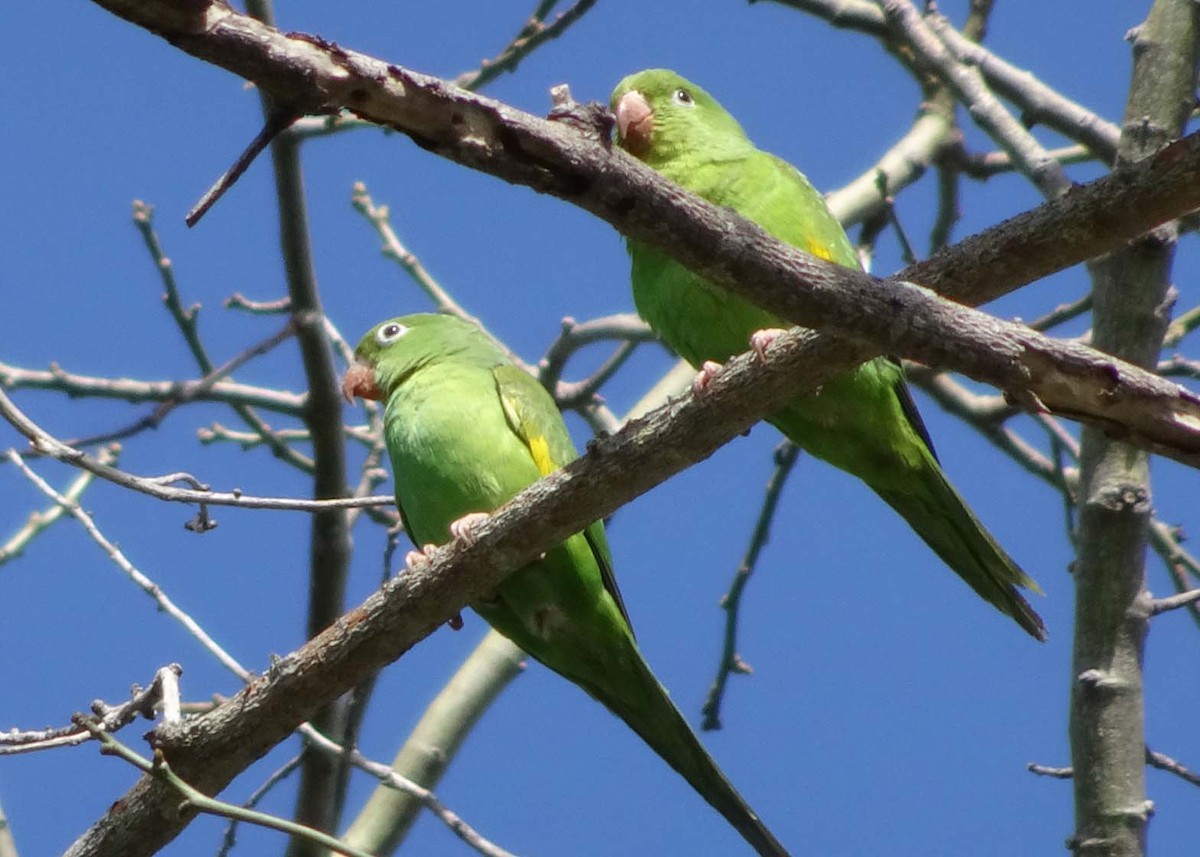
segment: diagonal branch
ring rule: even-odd
[[[181,49],[246,76],[262,87],[327,111],[343,105],[362,115],[405,132],[425,147],[465,165],[559,196],[602,217],[627,235],[657,246],[706,277],[794,322],[843,332],[874,346],[855,346],[823,336],[814,338],[811,352],[841,370],[885,351],[954,370],[998,386],[1032,405],[1037,400],[1065,415],[1120,428],[1131,442],[1193,464],[1200,451],[1200,399],[1153,376],[1076,346],[1053,344],[1020,328],[813,258],[771,238],[751,223],[691,196],[643,165],[565,123],[542,120],[439,81],[312,38],[281,33],[215,2],[194,2],[183,10],[173,3],[97,0],[100,4],[167,37]],[[1192,135],[1147,158],[1008,223],[991,235],[978,236],[901,273],[962,300],[983,300],[1104,251],[1200,204],[1200,136]],[[964,255],[974,256],[974,265],[955,270]]]

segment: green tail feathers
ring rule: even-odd
[[[978,520],[930,455],[928,465],[914,472],[911,484],[903,491],[871,485],[873,490],[898,512],[943,561],[983,598],[1014,620],[1031,635],[1040,641],[1048,639],[1044,622],[1016,589],[1025,587],[1041,594],[1038,584],[1022,571]]]
[[[623,694],[589,692],[619,717],[677,772],[715,809],[727,820],[761,856],[786,857],[788,851],[765,826],[754,811],[724,776],[644,661],[638,656],[639,668],[627,671]],[[632,672],[637,672],[638,686],[634,694],[627,693],[633,689]]]

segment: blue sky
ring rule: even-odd
[[[793,476],[744,607],[740,653],[756,671],[730,683],[722,731],[702,736],[728,775],[786,845],[806,854],[1054,854],[1072,831],[1071,784],[1028,775],[1026,762],[1064,766],[1072,612],[1071,559],[1061,499],[918,395],[947,472],[991,530],[1047,592],[1035,602],[1052,635],[1040,646],[973,596],[866,487],[820,463],[804,459]],[[284,294],[269,162],[259,162],[193,231],[182,216],[259,128],[258,98],[238,80],[87,4],[52,2],[6,10],[9,116],[2,151],[0,362],[118,377],[194,378],[190,354],[159,301],[161,286],[129,218],[132,199],[149,201],[187,302],[201,303],[201,333],[218,363],[277,330],[281,321],[222,309],[232,291],[267,300]],[[351,340],[386,316],[429,308],[425,299],[379,251],[376,235],[348,203],[355,180],[391,207],[396,231],[456,298],[529,361],[539,358],[566,314],[580,319],[632,310],[625,249],[612,228],[563,203],[444,162],[399,135],[363,130],[309,143],[303,149],[315,261],[327,313]],[[857,177],[909,127],[920,92],[874,42],[773,4],[607,1],[485,92],[536,114],[548,110],[548,87],[568,81],[577,99],[603,99],[624,74],[649,66],[674,67],[718,96],[760,145],[796,163],[823,190]],[[468,740],[437,794],[493,841],[520,854],[741,853],[739,838],[622,724],[568,683],[535,664],[512,685]],[[63,520],[0,571],[0,729],[62,723],[98,696],[115,703],[165,663],[180,661],[189,700],[236,692],[237,682],[118,572],[75,522]],[[693,724],[715,668],[723,616],[716,606],[745,547],[779,435],[765,425],[619,512],[609,527],[618,577],[647,659]],[[83,501],[106,534],[243,663],[257,670],[304,641],[308,524],[302,513],[217,510],[220,528],[201,537],[182,529],[189,512],[97,483]],[[534,4],[459,1],[431,4],[291,2],[277,11],[281,28],[311,32],[421,72],[452,78],[502,48]],[[1125,32],[1139,22],[1143,4],[998,3],[987,45],[1112,121],[1119,121],[1131,66]],[[24,855],[59,853],[137,778],[135,770],[86,747],[0,760],[0,800]],[[196,428],[237,419],[226,407],[199,405],[175,412],[162,427],[127,444],[120,465],[143,475],[186,469],[225,489],[304,496],[309,480],[277,465],[267,452],[198,444]],[[382,674],[361,745],[366,754],[388,760],[428,700],[485,630],[472,615],[461,633],[442,630]],[[1192,723],[1200,702],[1194,671],[1195,626],[1182,613],[1156,618],[1146,652],[1149,744],[1197,766]],[[149,408],[19,390],[15,401],[49,430],[67,438],[122,426]],[[1163,773],[1148,770],[1154,848],[1182,854],[1193,836],[1197,790]],[[1024,179],[964,184],[960,238],[1040,202]],[[1031,318],[1086,291],[1078,269],[1047,279],[990,307],[1003,316]],[[1193,472],[1155,460],[1155,509],[1165,521],[1194,526]],[[604,392],[620,413],[672,364],[662,349],[646,346]],[[0,468],[0,540],[48,502],[10,465]],[[304,380],[291,342],[239,371],[238,380],[300,391]],[[348,599],[354,605],[377,587],[384,534],[361,522]],[[932,181],[901,196],[900,214],[919,245],[931,222]],[[223,823],[201,818],[165,851],[173,855],[213,854]],[[413,853],[468,853],[437,821],[422,818],[409,841]],[[275,751],[224,794],[239,801],[296,749],[296,742]],[[1194,250],[1185,246],[1175,266],[1181,309],[1195,305]],[[242,830],[240,854],[282,848],[277,833]],[[36,469],[60,488],[75,476],[67,468],[38,461]],[[883,239],[875,272],[900,266],[893,238]],[[1172,587],[1160,563],[1148,559],[1150,589],[1164,595]],[[292,784],[267,800],[268,810],[290,813]],[[373,785],[355,778],[350,815]],[[943,9],[960,23],[965,2],[946,2]],[[1082,182],[1099,172],[1085,165],[1070,174]],[[578,378],[598,354],[568,367]],[[4,425],[0,449],[18,441]]]

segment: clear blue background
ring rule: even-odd
[[[731,681],[721,731],[703,737],[728,774],[782,840],[799,854],[1057,854],[1072,830],[1071,784],[1029,775],[1026,762],[1065,765],[1072,603],[1062,500],[926,400],[920,402],[946,468],[983,520],[1047,591],[1037,602],[1052,636],[1040,646],[973,596],[865,487],[820,463],[803,459],[782,501],[772,539],[745,601],[740,652],[755,674]],[[284,294],[270,165],[262,159],[194,231],[183,228],[182,215],[259,129],[258,97],[239,80],[86,3],[51,2],[7,8],[0,211],[0,361],[143,380],[196,377],[189,353],[159,301],[161,286],[129,218],[133,198],[150,201],[186,300],[202,303],[201,333],[218,363],[282,324],[220,307],[234,290],[264,300]],[[401,136],[363,130],[313,142],[303,149],[315,260],[327,313],[351,340],[385,316],[429,306],[379,249],[375,233],[348,205],[352,182],[363,179],[404,240],[453,294],[529,360],[538,359],[566,314],[581,318],[632,310],[623,244],[611,228],[566,204],[441,161]],[[577,99],[604,99],[621,76],[646,66],[672,66],[710,89],[761,144],[801,166],[821,189],[835,188],[868,168],[909,127],[920,91],[875,42],[774,4],[605,1],[485,92],[536,114],[549,109],[548,87],[568,81]],[[737,835],[618,721],[576,689],[535,663],[506,693],[467,742],[437,793],[485,836],[520,854],[741,854]],[[114,703],[168,661],[181,662],[188,699],[235,693],[239,683],[122,576],[75,522],[63,520],[0,573],[0,729],[61,724],[97,696]],[[714,671],[723,621],[717,604],[744,549],[779,436],[765,425],[618,513],[610,529],[619,577],[647,658],[693,723]],[[190,512],[98,483],[84,497],[102,530],[239,659],[254,670],[302,643],[307,591],[306,515],[217,509],[220,528],[200,538],[181,527]],[[450,78],[500,50],[534,4],[459,1],[436,4],[292,2],[276,10],[282,29],[311,32],[416,70]],[[1113,121],[1119,121],[1131,66],[1125,32],[1140,21],[1147,3],[999,3],[989,30],[990,47]],[[0,760],[0,799],[23,855],[59,853],[137,779],[135,770],[88,747]],[[278,466],[267,452],[197,444],[194,430],[215,421],[238,426],[229,408],[201,405],[175,412],[160,429],[128,444],[120,465],[142,475],[185,469],[223,489],[305,496],[309,479]],[[1183,613],[1156,618],[1146,651],[1149,744],[1199,766],[1193,723],[1200,701],[1195,675],[1196,627]],[[382,674],[361,746],[372,757],[389,760],[423,706],[485,630],[473,615],[462,632],[441,631]],[[41,424],[64,438],[115,428],[150,409],[22,390],[15,398]],[[1163,772],[1148,771],[1154,850],[1177,855],[1193,847],[1198,791]],[[963,184],[961,237],[1040,202],[1023,178]],[[1030,318],[1087,290],[1078,269],[1039,283],[991,307],[1001,315]],[[1155,506],[1164,520],[1194,525],[1194,472],[1156,460]],[[49,503],[11,465],[0,469],[0,539]],[[661,349],[646,346],[605,392],[617,413],[631,405],[671,362]],[[348,599],[355,604],[377,586],[384,533],[360,523]],[[236,374],[246,382],[303,390],[296,346],[290,342]],[[931,225],[933,190],[929,181],[901,197],[900,213],[919,246]],[[171,855],[212,854],[224,822],[200,818],[166,850]],[[467,853],[439,822],[423,817],[408,843],[412,853]],[[238,802],[297,749],[295,741],[273,753],[224,794]],[[1194,253],[1182,253],[1175,271],[1184,309],[1196,302]],[[282,848],[278,834],[243,828],[239,854]],[[876,272],[900,267],[893,238],[882,240]],[[290,815],[293,782],[267,799],[266,809]],[[38,461],[36,468],[61,488],[75,475],[66,468]],[[1151,590],[1171,591],[1160,563],[1148,561]],[[355,775],[351,815],[374,785]],[[598,357],[586,357],[567,370],[578,378]],[[1081,182],[1099,173],[1086,166],[1071,172]],[[944,4],[959,23],[966,3]],[[18,442],[5,425],[0,448]],[[991,148],[970,128],[972,148]]]

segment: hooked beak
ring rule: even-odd
[[[374,367],[364,362],[357,361],[347,369],[342,381],[341,390],[347,402],[353,404],[354,396],[378,401],[383,398],[382,392],[376,384]]]
[[[634,89],[622,95],[617,104],[615,112],[619,137],[623,142],[626,149],[635,154],[649,146],[653,129],[653,111],[643,95]]]

